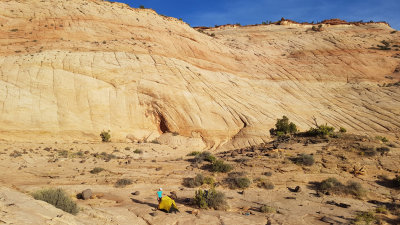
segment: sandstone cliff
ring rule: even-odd
[[[399,134],[400,122],[400,87],[381,87],[377,84],[397,82],[400,76],[394,72],[400,63],[399,50],[400,34],[385,24],[337,25],[325,26],[322,32],[314,32],[309,25],[291,24],[212,28],[199,32],[177,19],[161,16],[149,9],[133,9],[125,5],[97,0],[51,0],[47,1],[25,0],[2,0],[0,5],[0,137],[7,140],[52,139],[86,140],[97,139],[101,130],[111,130],[113,140],[123,140],[128,135],[151,140],[166,132],[176,132],[183,136],[201,139],[208,148],[225,147],[238,147],[261,142],[269,138],[268,130],[274,125],[276,118],[286,115],[303,129],[307,129],[312,123],[312,117],[337,127],[342,126],[355,133],[381,132]],[[392,48],[386,52],[375,47],[383,40],[389,41]]]

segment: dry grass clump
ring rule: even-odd
[[[260,212],[265,213],[274,213],[276,212],[276,208],[272,207],[273,206],[264,205],[260,207]]]
[[[226,198],[225,194],[212,188],[213,189],[206,190],[202,190],[200,189],[195,192],[194,203],[198,207],[203,209],[207,209],[212,208],[217,210],[222,209],[227,209],[227,205]]]
[[[211,171],[214,172],[220,172],[225,173],[230,172],[233,168],[233,166],[229,164],[228,164],[221,160],[217,160],[213,162],[211,166]]]
[[[355,219],[354,224],[357,225],[367,225],[375,223],[376,219],[375,214],[371,211],[369,212],[360,212]]]
[[[143,154],[143,150],[139,149],[137,149],[133,151],[135,152],[133,153],[138,154]]]
[[[111,140],[110,130],[106,131],[103,130],[100,134],[100,136],[102,140],[102,142],[110,142]]]
[[[132,180],[130,179],[122,178],[124,179],[120,179],[116,182],[115,187],[124,187],[128,185],[132,184]]]
[[[227,179],[226,177],[225,181],[231,189],[245,189],[249,187],[251,183],[250,179],[247,177],[242,173],[238,173],[232,172],[234,173],[229,173]]]
[[[335,178],[329,178],[325,180],[324,180],[318,184],[318,190],[325,193],[340,194],[347,195],[351,195],[358,198],[362,198],[366,193],[365,189],[359,184],[361,183],[349,181],[346,186],[340,182]]]
[[[254,181],[256,182],[258,187],[261,188],[267,189],[270,190],[274,189],[275,186],[274,186],[273,182],[270,181],[265,178],[261,177],[259,178],[258,178]]]
[[[203,151],[205,152],[202,152],[198,154],[195,154],[198,152],[192,152],[192,155],[193,153],[195,157],[194,160],[195,163],[202,163],[204,161],[210,162],[212,163],[216,161],[216,157],[209,152],[207,151]]]
[[[213,185],[215,182],[213,178],[211,177],[201,175],[203,174],[198,174],[193,178],[185,178],[183,184],[185,186],[191,188],[198,187],[204,184]]]
[[[304,154],[300,154],[300,155],[296,157],[291,159],[294,163],[299,164],[297,165],[312,166],[315,162],[315,160],[313,155]]]
[[[72,200],[63,189],[43,189],[32,193],[32,196],[37,200],[41,200],[53,205],[54,206],[64,211],[74,215],[78,213],[79,212],[79,208],[78,208],[76,203],[72,201]]]

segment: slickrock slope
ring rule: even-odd
[[[377,84],[397,82],[400,74],[394,72],[400,64],[399,54],[400,34],[385,24],[349,25],[325,26],[322,32],[311,31],[311,25],[265,25],[245,27],[222,27],[204,30],[209,34],[214,33],[215,37],[199,32],[179,20],[161,16],[149,9],[132,9],[125,5],[96,0],[54,0],[44,1],[30,0],[22,1],[2,0],[0,6],[0,137],[6,140],[63,138],[67,140],[88,139],[97,139],[101,130],[111,130],[113,140],[122,140],[128,135],[140,139],[147,138],[151,140],[166,132],[177,132],[183,136],[203,139],[206,148],[237,147],[261,142],[269,138],[268,130],[274,125],[276,118],[286,115],[303,129],[307,129],[312,123],[312,117],[337,127],[342,126],[354,133],[383,132],[398,134],[400,126],[400,87],[381,87]],[[393,49],[386,51],[375,48],[383,40],[389,41]]]

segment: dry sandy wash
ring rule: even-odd
[[[122,4],[98,0],[0,0],[0,171],[0,223],[95,224],[157,224],[301,224],[327,224],[320,219],[346,224],[359,211],[365,211],[377,206],[364,200],[338,199],[353,205],[349,211],[325,204],[326,200],[314,196],[315,192],[308,184],[333,176],[346,180],[355,179],[376,195],[369,195],[366,199],[388,203],[395,192],[376,183],[377,175],[384,174],[391,178],[398,174],[400,121],[400,33],[384,23],[322,25],[321,30],[310,25],[283,21],[278,24],[250,26],[223,26],[212,28],[193,28],[178,19],[162,16],[150,9],[134,9]],[[350,134],[365,135],[348,142],[353,147],[341,146],[326,152],[331,142],[303,147],[304,139],[281,148],[292,151],[277,159],[269,157],[273,148],[262,146],[272,140],[268,131],[282,115],[288,116],[303,131],[313,125],[313,118],[336,127],[345,127]],[[270,192],[259,188],[255,182],[243,195],[223,185],[226,175],[214,174],[192,165],[185,154],[194,150],[212,150],[233,164],[236,172],[246,172],[253,180],[271,170],[277,188]],[[182,187],[182,179],[204,173],[214,176],[228,196],[231,211],[203,211],[198,215],[192,215],[193,206],[182,200],[193,197],[194,189]],[[98,198],[77,202],[82,209],[77,216],[69,215],[43,202],[33,200],[28,193],[46,186],[64,187],[72,196],[86,188],[92,188]],[[165,214],[150,216],[155,203],[154,193],[159,186],[166,186],[167,190],[178,192],[182,213],[176,216]],[[357,146],[364,146],[362,139],[382,147],[387,143],[374,143],[376,134],[388,137],[393,147],[388,155],[360,158]],[[317,163],[310,169],[292,163],[288,158],[303,152],[313,153]],[[372,172],[365,177],[356,177],[342,166],[336,165],[339,161],[349,165],[367,164]],[[248,210],[274,201],[279,213],[267,216],[255,210]],[[115,180],[128,177],[134,181],[134,186],[118,189],[114,187]],[[255,146],[248,155],[229,157],[231,153],[223,151],[245,148]],[[112,143],[100,144],[99,133],[103,130],[111,130]],[[300,185],[304,191],[296,194],[288,192],[287,185]],[[89,173],[96,165],[107,169],[98,176]],[[98,156],[101,152],[117,155],[110,162]],[[132,189],[141,191],[139,196],[131,196]],[[390,213],[385,221],[396,221]],[[143,154],[134,153],[135,148],[143,150]]]

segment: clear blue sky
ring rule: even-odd
[[[239,23],[243,25],[260,23],[263,21],[277,21],[282,17],[300,22],[304,22],[321,21],[325,19],[338,18],[350,21],[368,21],[372,20],[377,21],[386,21],[394,28],[400,30],[400,0],[246,0],[161,0],[112,0],[126,3],[133,7],[139,7],[141,4],[147,8],[152,8],[160,14],[177,18],[181,18],[192,26],[211,26],[232,23]]]

